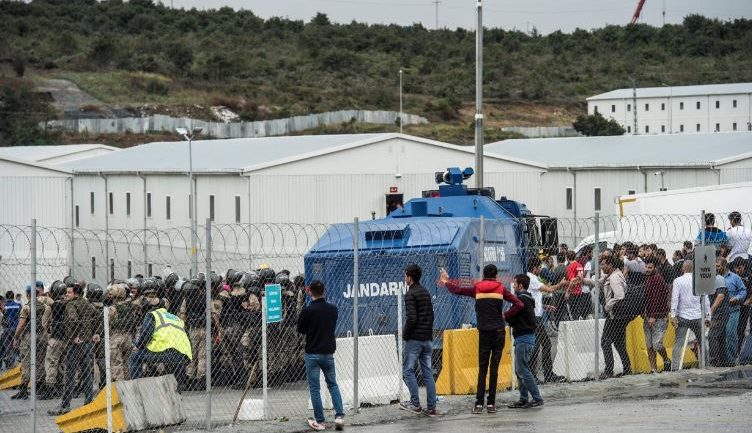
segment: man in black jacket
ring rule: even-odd
[[[515,371],[518,378],[520,398],[517,402],[510,404],[508,408],[526,408],[542,406],[543,402],[533,372],[533,367],[531,363],[535,349],[537,322],[535,316],[535,300],[529,292],[530,276],[523,274],[519,274],[514,277],[513,287],[519,300],[524,303],[524,309],[514,316],[506,319],[512,328],[512,333],[514,337],[515,359]],[[528,394],[532,397],[532,402],[528,398]]]
[[[405,282],[408,288],[405,298],[406,321],[403,331],[403,340],[405,340],[403,366],[403,379],[407,386],[410,393],[410,401],[400,403],[400,408],[416,414],[424,414],[430,416],[436,416],[436,392],[431,363],[434,313],[430,294],[420,283],[422,272],[421,267],[411,263],[405,270]],[[426,388],[427,400],[427,406],[425,410],[420,406],[418,385],[414,367],[419,360],[421,366],[423,379]]]
[[[338,310],[336,306],[325,301],[325,288],[323,283],[317,280],[312,282],[308,289],[312,302],[302,310],[298,318],[297,327],[298,333],[305,335],[305,366],[311,401],[314,412],[314,419],[308,419],[308,425],[315,431],[325,430],[325,416],[320,393],[320,374],[323,372],[335,411],[335,430],[342,430],[344,426],[344,410],[341,396],[336,379],[334,356],[336,348],[335,330],[338,317]]]

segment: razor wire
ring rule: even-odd
[[[440,385],[452,371],[446,366],[448,333],[476,328],[473,299],[452,294],[438,282],[443,268],[451,277],[471,283],[479,281],[484,264],[497,264],[502,284],[511,291],[513,276],[529,271],[530,259],[541,260],[540,281],[549,287],[571,279],[543,297],[544,313],[537,339],[548,338],[550,355],[541,347],[535,370],[542,380],[591,380],[605,365],[594,366],[593,355],[603,357],[603,346],[594,344],[594,336],[613,331],[604,312],[606,298],[578,278],[592,277],[592,248],[597,241],[601,254],[616,256],[628,290],[646,283],[629,279],[638,273],[627,256],[654,255],[664,249],[667,260],[660,271],[665,280],[676,278],[676,267],[687,255],[681,251],[686,240],[695,245],[702,223],[699,215],[598,217],[598,235],[594,218],[555,220],[557,238],[551,238],[528,220],[481,221],[437,218],[415,224],[397,219],[359,222],[357,234],[353,224],[316,225],[268,223],[211,225],[211,269],[199,265],[202,275],[188,275],[194,252],[200,265],[207,261],[206,225],[198,228],[198,247],[192,251],[190,228],[131,230],[101,230],[37,227],[37,277],[49,291],[50,282],[81,286],[81,294],[94,308],[91,317],[81,319],[83,328],[91,329],[90,348],[75,348],[65,331],[55,329],[52,312],[62,301],[49,293],[42,295],[37,313],[37,358],[37,395],[40,399],[36,418],[38,431],[59,431],[54,418],[45,414],[60,405],[68,365],[90,364],[93,396],[102,389],[108,369],[115,384],[129,377],[127,362],[133,355],[133,343],[153,302],[184,320],[193,358],[178,379],[184,418],[173,430],[205,428],[208,400],[211,404],[210,424],[215,427],[258,419],[303,418],[311,411],[304,359],[305,337],[296,331],[297,318],[309,300],[305,288],[317,279],[325,282],[327,300],[338,307],[336,367],[340,390],[347,410],[393,403],[408,398],[402,379],[405,267],[416,263],[423,271],[422,284],[431,292],[434,311],[432,374]],[[30,279],[32,227],[0,225],[0,279],[3,288],[23,292]],[[673,346],[677,329],[684,349],[668,355],[681,368],[698,366],[696,322],[666,320],[665,347]],[[633,374],[650,370],[642,312],[627,323],[623,331]],[[709,365],[725,365],[742,360],[723,359],[726,353],[735,353],[724,339],[729,319],[715,314],[709,335]],[[3,390],[1,432],[28,426],[28,400],[10,400],[10,392]],[[282,321],[267,324],[265,370],[261,316],[267,284],[280,284]],[[11,364],[22,360],[21,393],[30,360],[30,346],[19,339],[17,347],[4,353]],[[501,389],[515,386],[509,340],[500,364]],[[76,385],[70,408],[83,405],[89,370],[78,370],[72,376]],[[467,337],[451,340],[455,350],[473,358],[478,345]],[[155,293],[146,295],[128,284],[137,277],[155,282]],[[208,332],[211,342],[211,395],[206,390],[207,355],[205,341]],[[164,364],[139,366],[147,376],[164,374]],[[210,330],[205,325],[207,279],[211,290]],[[110,325],[106,330],[110,347],[104,348],[104,308],[108,309]],[[620,374],[621,354],[613,345],[615,374]],[[747,323],[737,326],[738,346],[747,334]],[[325,407],[332,407],[323,379],[320,388]],[[716,213],[719,229],[728,230],[725,213]],[[569,279],[567,267],[577,261],[583,267]],[[752,226],[752,214],[741,214],[744,227]],[[354,298],[358,299],[358,324],[354,324]],[[113,299],[114,285],[126,292]],[[353,253],[354,238],[358,238],[358,254]],[[569,261],[563,243],[575,256]],[[601,307],[593,310],[592,296]],[[110,365],[105,365],[105,352],[109,353]],[[546,377],[549,363],[554,377]]]

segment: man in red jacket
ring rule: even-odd
[[[484,401],[486,378],[488,373],[488,396],[485,401],[487,413],[496,413],[495,401],[499,366],[505,342],[505,319],[515,315],[524,308],[524,304],[497,280],[498,269],[494,264],[489,264],[484,267],[483,274],[483,280],[473,284],[469,282],[450,281],[447,272],[442,269],[440,275],[440,283],[446,286],[449,291],[457,295],[472,297],[476,299],[475,307],[479,337],[479,369],[477,385],[476,402],[472,411],[473,415],[482,413]],[[504,299],[513,305],[504,315],[502,310]]]

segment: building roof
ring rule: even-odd
[[[743,159],[752,158],[752,132],[730,132],[724,133],[653,135],[624,135],[620,136],[520,139],[506,140],[489,144],[485,148],[485,154],[499,158],[514,158],[518,160],[534,161],[550,169],[577,168],[660,167],[701,167],[718,166]]]
[[[115,147],[99,144],[73,144],[69,145],[54,145],[32,146],[18,146],[0,147],[0,156],[5,156],[35,162],[44,162],[49,160],[91,151],[93,150],[112,151],[119,150]]]
[[[30,167],[33,167],[51,171],[63,174],[68,175],[72,174],[72,171],[56,166],[51,165],[44,163],[36,162],[24,159],[15,158],[11,156],[7,156],[0,154],[0,160],[9,162]]]
[[[245,173],[296,161],[376,143],[395,138],[399,138],[468,153],[473,153],[472,148],[459,146],[413,136],[391,133],[370,134],[317,135],[230,139],[198,140],[192,142],[193,168],[194,173],[218,174],[227,173]],[[164,173],[187,173],[189,165],[188,142],[154,142],[83,160],[62,164],[76,173],[126,173],[141,172]]]
[[[699,96],[714,95],[739,94],[748,94],[752,93],[752,83],[730,83],[728,84],[717,84],[667,87],[667,86],[658,87],[636,88],[637,98],[672,97]],[[628,99],[633,97],[633,88],[623,88],[600,94],[589,97],[587,101],[607,100],[616,99]]]

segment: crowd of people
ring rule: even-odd
[[[36,305],[36,386],[38,399],[61,399],[60,407],[49,414],[56,415],[68,412],[73,398],[83,393],[85,404],[92,400],[95,390],[105,387],[105,351],[110,350],[110,369],[112,382],[168,372],[175,375],[179,391],[202,390],[206,381],[207,361],[205,341],[207,332],[212,333],[212,383],[216,386],[228,386],[238,389],[259,385],[261,376],[261,298],[266,284],[279,284],[282,288],[283,322],[269,328],[269,371],[272,382],[297,381],[304,376],[302,340],[295,331],[295,324],[304,302],[304,279],[302,275],[293,277],[285,270],[278,272],[264,266],[256,271],[243,272],[230,269],[222,276],[212,273],[209,277],[211,292],[210,324],[207,329],[206,278],[204,274],[184,280],[168,268],[162,277],[143,277],[138,275],[125,281],[116,280],[106,287],[69,277],[46,286],[40,281],[26,288],[27,301],[23,306],[12,292],[8,292],[0,304],[3,330],[0,348],[0,370],[7,370],[20,363],[22,384],[13,399],[29,398],[31,353],[31,301]],[[104,345],[104,309],[109,313],[109,348]]]

